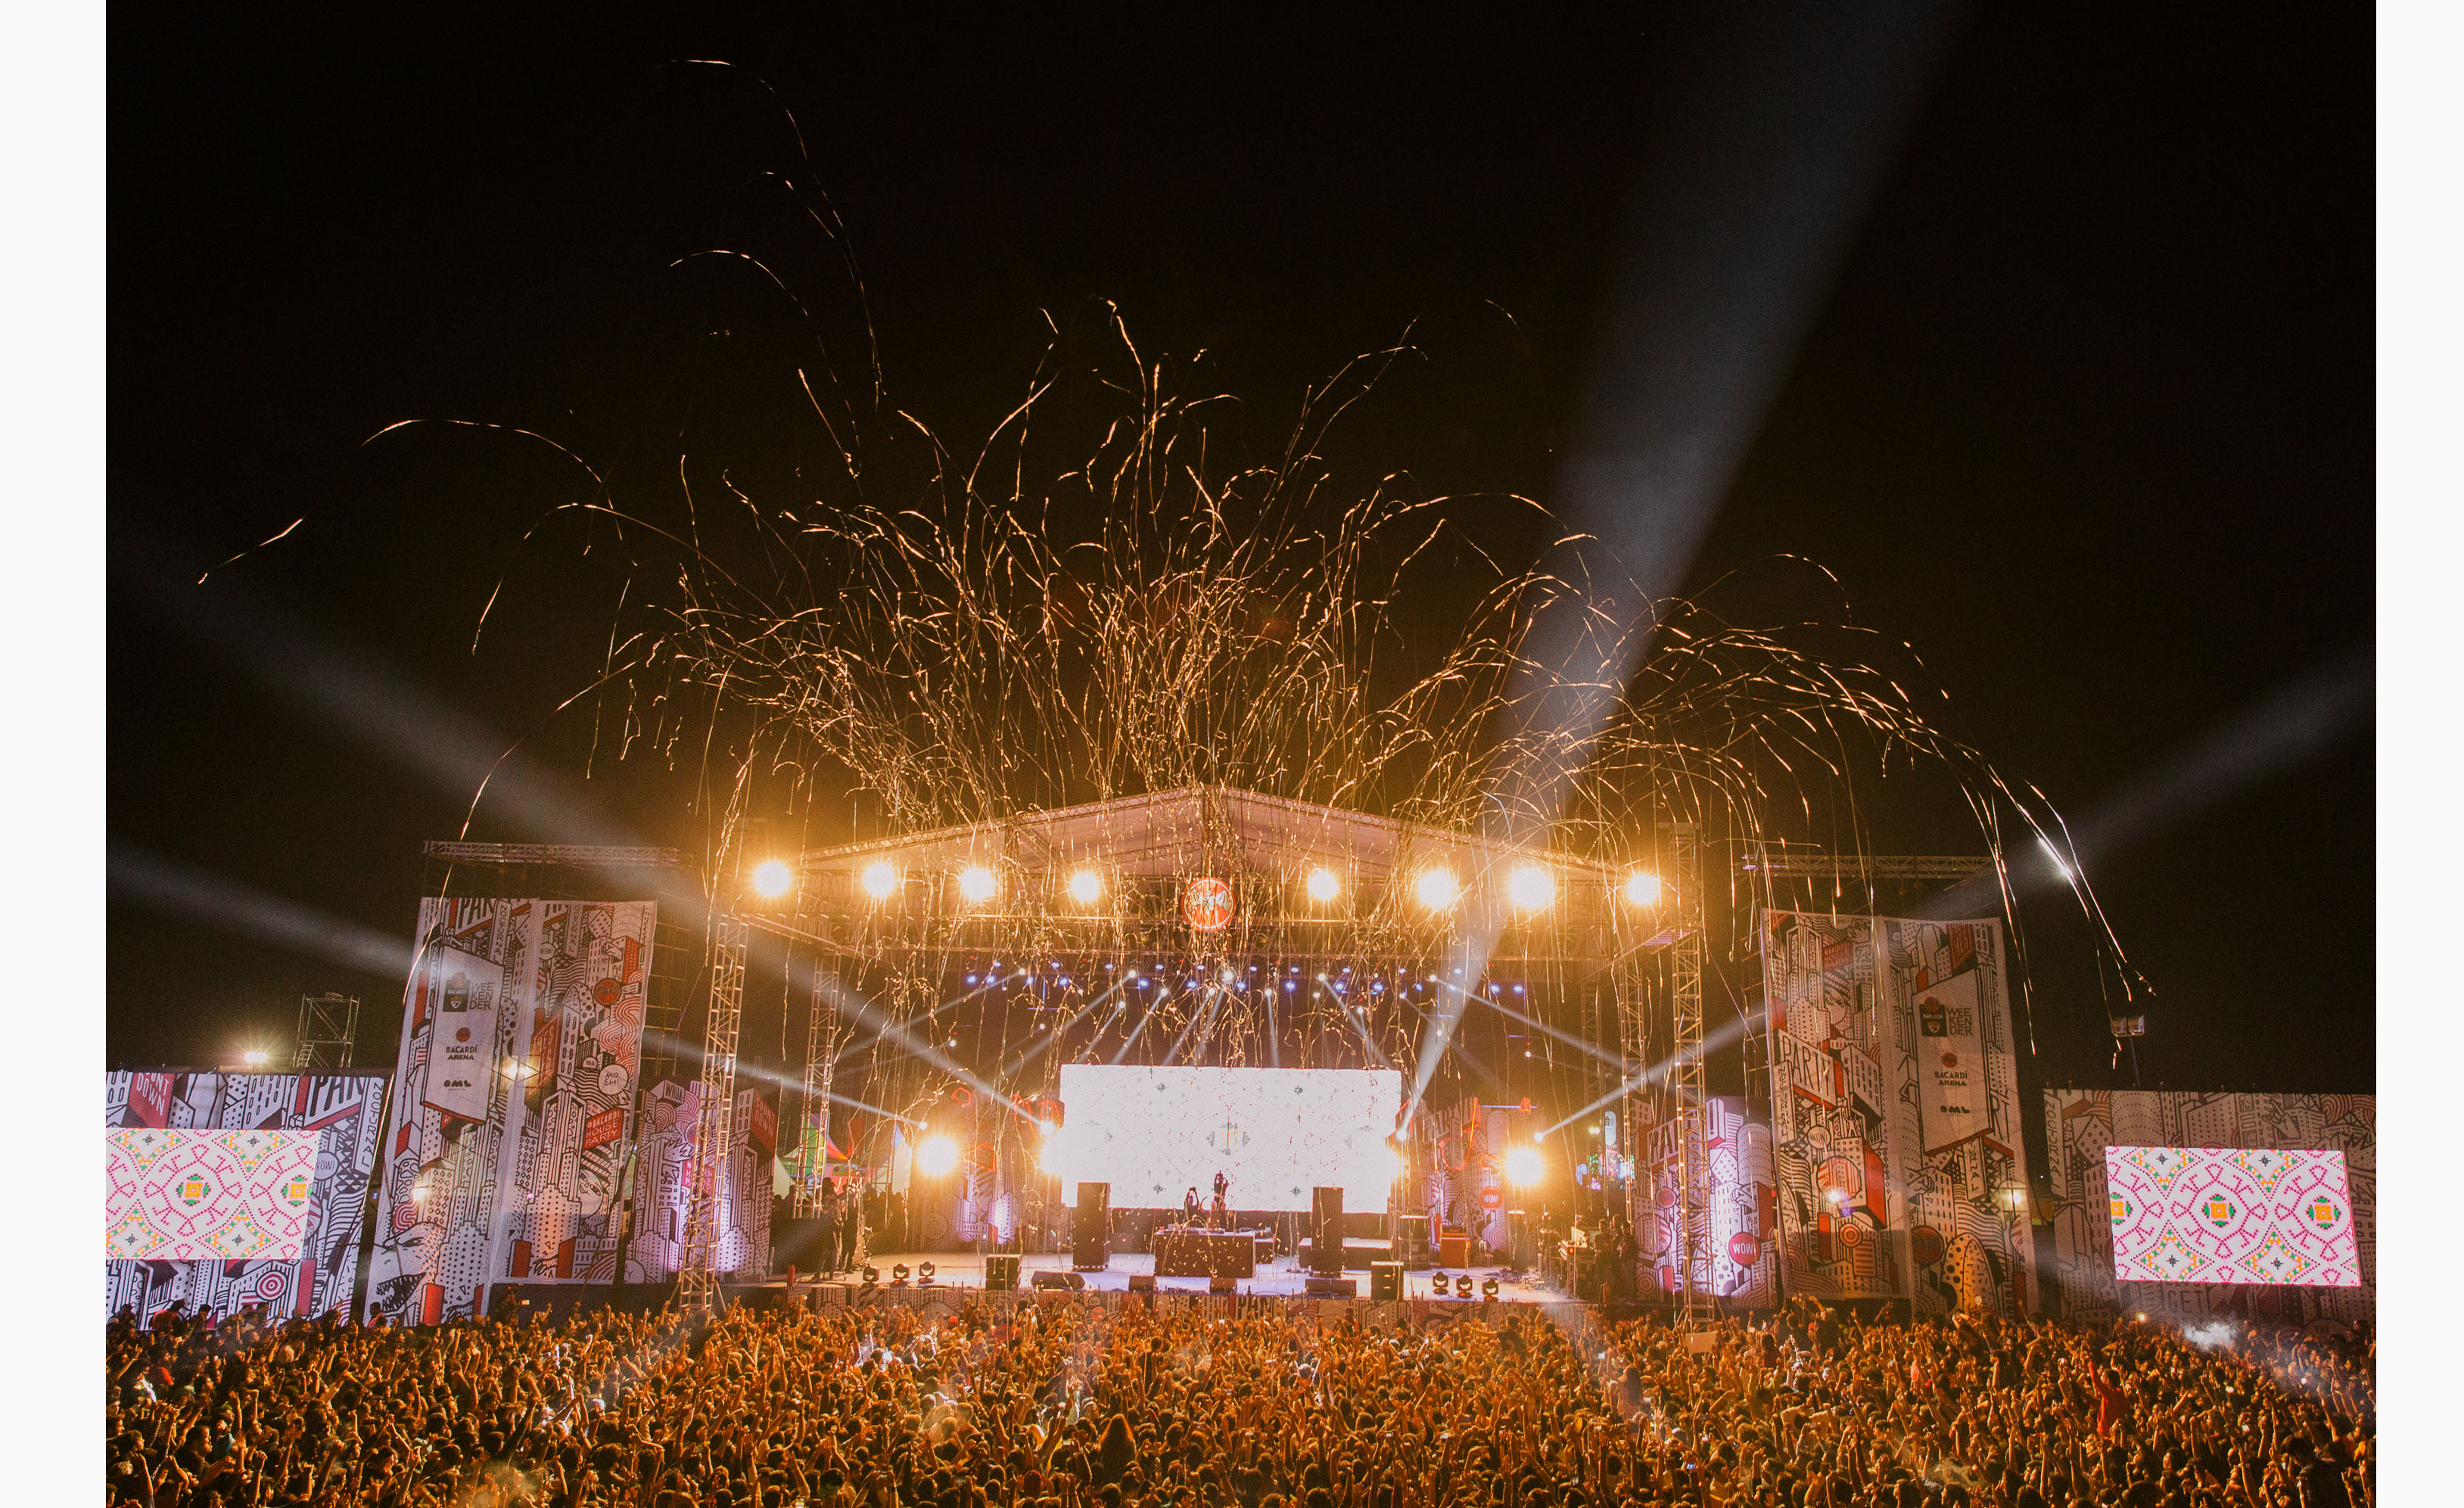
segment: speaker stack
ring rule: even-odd
[[[1432,1264],[1429,1217],[1424,1214],[1407,1214],[1397,1217],[1394,1257],[1409,1272],[1428,1271]]]
[[[1080,1182],[1074,1216],[1072,1266],[1079,1271],[1099,1271],[1109,1266],[1109,1182]]]
[[[1343,1271],[1343,1189],[1339,1186],[1314,1188],[1312,1201],[1312,1229],[1309,1266],[1311,1273],[1323,1278],[1339,1278]]]
[[[1371,1298],[1375,1301],[1382,1302],[1399,1301],[1403,1298],[1402,1285],[1403,1264],[1398,1261],[1373,1261],[1370,1266]]]
[[[989,1292],[1014,1292],[1019,1288],[1022,1259],[1017,1254],[996,1254],[986,1256],[984,1268],[985,1289]]]
[[[1518,1271],[1529,1271],[1537,1266],[1537,1247],[1530,1215],[1523,1210],[1508,1210],[1507,1214],[1508,1244],[1507,1266]]]

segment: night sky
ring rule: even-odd
[[[456,833],[483,768],[456,751],[522,744],[535,767],[577,776],[587,732],[548,715],[600,663],[610,614],[602,583],[520,541],[574,477],[542,448],[496,433],[429,427],[362,443],[398,419],[477,419],[553,435],[627,486],[655,487],[684,447],[793,449],[744,377],[799,328],[778,295],[693,251],[756,250],[822,309],[845,307],[842,257],[760,173],[792,168],[830,197],[862,274],[891,404],[953,437],[978,436],[1014,403],[1046,336],[1112,299],[1146,350],[1190,357],[1277,442],[1308,383],[1412,330],[1416,344],[1352,440],[1441,492],[1548,491],[1599,331],[1648,92],[1672,45],[1656,14],[1576,31],[1472,11],[1266,35],[1044,19],[927,32],[875,18],[713,27],[610,19],[552,31],[507,6],[461,17],[437,8],[160,15],[112,33],[107,820],[115,871],[205,876],[407,941],[421,885],[420,841]],[[2156,989],[2143,1071],[2170,1086],[2363,1090],[2374,1084],[2370,18],[2287,7],[2210,18],[2125,9],[1985,7],[1954,37],[1731,485],[1689,580],[1793,554],[1837,573],[1858,621],[1909,641],[1951,697],[1953,729],[2101,834],[2089,871],[2123,946]],[[117,883],[107,915],[107,1054],[115,1063],[199,1062],[286,1032],[301,992],[347,990],[369,1003],[361,1061],[387,1062],[401,980],[182,916]],[[2048,923],[2036,1010],[2040,1082],[2113,1082],[2078,932]],[[686,783],[637,760],[570,790],[640,841],[701,846]],[[1892,849],[1979,846],[1912,816]],[[509,570],[518,581],[473,655],[478,610]],[[294,535],[195,585],[200,573],[306,514]]]

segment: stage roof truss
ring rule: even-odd
[[[1175,953],[1434,960],[1446,956],[1461,929],[1485,917],[1497,925],[1491,968],[1591,974],[1637,950],[1669,946],[1684,933],[1667,912],[1638,910],[1620,898],[1625,868],[1592,858],[1224,787],[1194,787],[810,851],[794,857],[798,894],[785,907],[794,930],[843,954],[973,953],[1001,949],[1087,954]],[[1198,878],[1224,879],[1235,887],[1235,921],[1219,931],[1198,932],[1182,919],[1182,887]],[[1554,899],[1537,912],[1519,914],[1502,899],[1507,876],[1526,864],[1545,867],[1554,884]],[[1452,870],[1465,896],[1454,908],[1432,913],[1412,893],[1418,872],[1435,864]],[[970,905],[957,893],[957,875],[971,864],[994,870],[1001,886],[995,901]],[[1067,896],[1067,878],[1082,867],[1098,874],[1102,898],[1088,906]],[[1309,900],[1306,877],[1317,866],[1334,871],[1340,886],[1333,902]],[[898,874],[898,889],[886,899],[865,893],[865,872],[886,863]]]

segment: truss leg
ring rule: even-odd
[[[820,960],[816,959],[801,1088],[803,1158],[792,1194],[794,1214],[801,1219],[815,1215],[823,1203],[826,1134],[833,1084],[835,1053],[839,1035],[838,1016],[827,999]]]
[[[1706,1167],[1702,1146],[1705,1083],[1703,1057],[1703,981],[1705,956],[1705,917],[1699,829],[1693,823],[1679,823],[1673,833],[1674,884],[1682,931],[1670,951],[1673,1063],[1670,1080],[1679,1129],[1681,1215],[1678,1270],[1683,1322],[1689,1330],[1697,1324],[1708,1286]]]
[[[743,981],[749,929],[741,919],[722,914],[715,919],[712,929],[712,991],[701,1078],[703,1088],[690,1165],[691,1197],[678,1276],[678,1304],[685,1310],[715,1309],[718,1303],[718,1235],[720,1174],[732,1151],[732,1111]]]

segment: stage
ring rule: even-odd
[[[1573,1296],[1541,1281],[1537,1274],[1515,1274],[1499,1267],[1446,1269],[1449,1303],[1482,1303],[1482,1284],[1496,1279],[1498,1302],[1560,1304],[1573,1301]],[[928,1260],[935,1265],[934,1291],[982,1291],[985,1257],[966,1253],[874,1254],[868,1261],[881,1273],[878,1288],[891,1288],[893,1266],[904,1262],[913,1273]],[[1128,1294],[1132,1278],[1153,1279],[1157,1294],[1209,1295],[1208,1278],[1154,1277],[1155,1257],[1148,1254],[1115,1254],[1104,1270],[1078,1274],[1088,1291]],[[1253,1277],[1234,1280],[1234,1293],[1243,1297],[1298,1299],[1341,1297],[1308,1293],[1309,1270],[1305,1257],[1286,1257],[1259,1264]],[[1069,1253],[1030,1254],[1021,1257],[1020,1290],[1032,1291],[1037,1273],[1067,1275],[1072,1272]],[[1404,1300],[1432,1300],[1435,1270],[1403,1273]],[[722,1285],[730,1296],[759,1293],[783,1294],[787,1282],[782,1275],[759,1283]],[[845,1273],[831,1279],[800,1273],[799,1288],[860,1289],[861,1275],[851,1283]],[[1369,1273],[1354,1267],[1343,1276],[1354,1283],[1354,1298],[1370,1299]],[[1466,1301],[1454,1295],[1454,1280],[1467,1275],[1472,1279],[1471,1298]],[[917,1287],[912,1275],[907,1288]]]

